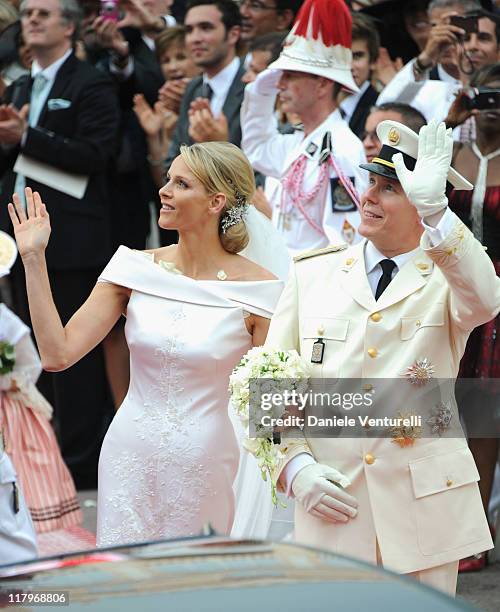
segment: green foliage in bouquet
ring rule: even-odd
[[[251,418],[249,407],[251,399],[250,381],[258,379],[265,379],[264,386],[270,385],[275,391],[280,390],[281,385],[278,381],[282,382],[283,389],[300,389],[303,385],[307,386],[309,367],[295,350],[284,351],[262,347],[254,347],[243,357],[231,374],[229,387],[232,405],[244,428],[248,430]],[[252,438],[248,436],[243,442],[243,447],[249,452],[255,456],[258,462],[262,477],[265,481],[270,480],[272,503],[278,505],[276,486],[272,478],[273,472],[284,457],[279,445],[274,444],[272,439],[273,431],[267,431],[258,423],[253,423],[254,429],[260,433],[260,437]],[[279,412],[273,416],[280,416],[284,409],[279,407]]]
[[[15,347],[11,344],[7,342],[0,341],[0,374],[3,375],[7,374],[13,371],[15,363]]]

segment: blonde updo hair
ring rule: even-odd
[[[221,228],[222,220],[229,210],[237,204],[236,200],[237,196],[242,197],[248,204],[255,191],[255,183],[253,170],[248,160],[238,147],[228,142],[205,142],[187,146],[183,144],[180,148],[180,155],[190,170],[202,184],[210,196],[222,192],[226,197],[226,203],[219,220],[219,235],[222,246],[228,253],[239,253],[248,245],[249,238],[244,220],[230,226],[224,234]]]

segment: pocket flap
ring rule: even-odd
[[[418,329],[427,327],[440,326],[444,325],[444,314],[442,308],[435,309],[427,313],[421,317],[402,317],[401,322],[401,339],[406,340],[411,339],[415,334]]]
[[[479,481],[479,475],[472,455],[468,446],[454,451],[438,455],[431,456],[410,462],[409,466],[415,497],[419,498]]]
[[[349,319],[324,317],[306,317],[303,322],[302,327],[302,338],[320,338],[345,341],[346,340],[349,324]]]

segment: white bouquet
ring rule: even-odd
[[[309,372],[309,368],[298,353],[294,350],[285,351],[260,347],[254,347],[245,354],[230,376],[229,387],[232,405],[243,425],[248,432],[251,418],[255,419],[255,410],[250,411],[250,405],[251,395],[250,382],[257,379],[267,379],[259,385],[259,392],[268,391],[275,393],[287,391],[303,392],[307,388]],[[273,441],[273,428],[266,428],[257,420],[252,422],[258,437],[252,438],[249,435],[243,443],[244,448],[256,457],[264,480],[270,476],[272,500],[276,507],[277,503],[276,487],[273,482],[272,473],[284,455]],[[272,406],[270,415],[275,419],[283,416],[286,406]],[[282,384],[276,383],[279,379]]]

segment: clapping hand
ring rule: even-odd
[[[158,93],[159,98],[165,107],[166,109],[178,114],[180,109],[180,105],[185,91],[190,79],[188,78],[183,78],[179,79],[172,79],[168,80],[163,84]]]
[[[146,100],[143,94],[136,94],[133,99],[134,103],[133,109],[143,129],[147,136],[155,136],[160,134],[164,130],[167,136],[171,136],[176,124],[178,117],[176,114],[166,109],[160,101],[157,101],[152,108]]]
[[[209,101],[205,98],[197,98],[192,102],[188,112],[189,124],[189,134],[195,142],[220,141],[228,141],[229,135],[228,123],[225,115],[221,112],[218,118],[214,117],[211,110]]]
[[[415,206],[420,217],[425,219],[445,209],[448,202],[445,192],[447,177],[450,167],[453,150],[452,128],[447,129],[445,123],[432,120],[429,124],[422,127],[419,134],[417,162],[413,171],[408,170],[405,165],[402,154],[398,153],[392,157],[399,181],[411,203]]]
[[[50,219],[45,206],[38,192],[32,192],[31,188],[27,187],[25,191],[26,202],[27,206],[25,212],[18,194],[13,194],[13,203],[8,203],[8,211],[13,225],[15,237],[19,253],[23,259],[32,255],[43,253],[47,246],[51,232]]]
[[[0,106],[0,144],[15,145],[21,142],[22,136],[28,125],[27,119],[30,105],[26,104],[18,111],[12,104]]]
[[[143,94],[136,94],[133,99],[134,104],[133,109],[145,133],[149,136],[153,136],[160,133],[163,123],[163,114],[160,108],[156,106],[153,109],[147,102]]]

